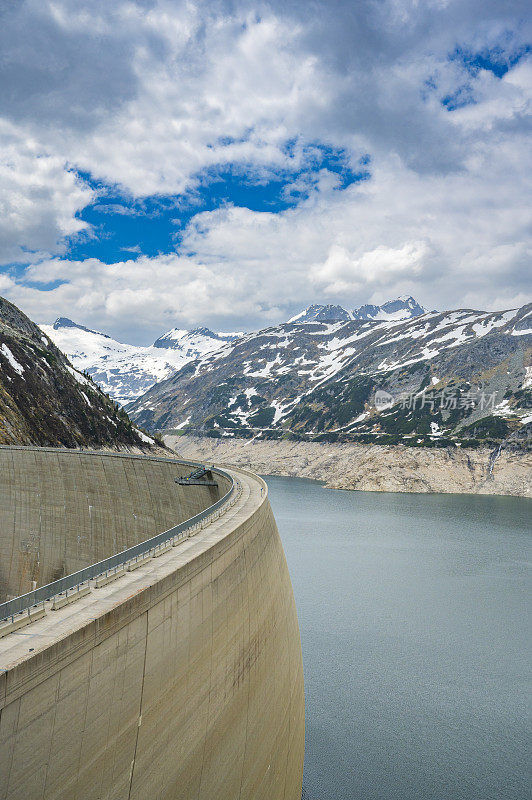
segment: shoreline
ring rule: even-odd
[[[411,448],[403,446],[367,445],[352,443],[329,443],[236,439],[218,439],[185,434],[180,436],[164,435],[164,442],[182,457],[207,462],[214,462],[249,468],[254,472],[279,476],[308,478],[322,481],[329,488],[366,491],[499,495],[532,497],[532,453],[504,451],[491,463],[491,449],[443,448]]]

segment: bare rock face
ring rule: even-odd
[[[208,462],[226,463],[250,468],[259,473],[303,477],[324,481],[331,488],[371,491],[493,494],[532,497],[532,454],[524,451],[494,451],[486,449],[471,450],[457,447],[438,449],[372,445],[297,442],[260,440],[222,439],[184,435],[165,437],[166,443],[184,457]]]

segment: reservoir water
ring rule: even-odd
[[[306,741],[304,796],[310,800],[528,800],[531,796],[527,747],[529,739],[531,668],[527,612],[530,608],[530,499],[461,495],[425,495],[334,491],[304,479],[267,477],[271,500],[286,553],[296,597],[302,640],[306,690]]]

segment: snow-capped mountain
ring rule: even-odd
[[[243,332],[227,333],[215,333],[205,326],[191,330],[174,328],[164,334],[155,341],[153,347],[168,349],[178,349],[191,354],[195,353],[194,358],[200,353],[209,351],[208,346],[210,341],[214,346],[210,349],[215,349],[219,347],[221,343],[231,341],[243,335]]]
[[[387,302],[380,306],[365,304],[349,312],[339,305],[324,305],[314,304],[290,319],[289,323],[324,322],[332,322],[354,320],[375,320],[386,321],[410,319],[428,313],[412,296],[401,296],[395,300]]]
[[[342,307],[338,305],[327,305],[313,304],[288,320],[289,323],[326,322],[346,321],[353,318],[352,312],[348,312]]]
[[[81,325],[65,317],[60,317],[51,325],[39,326],[69,358],[78,370],[85,371],[111,397],[122,405],[130,403],[142,395],[154,384],[165,379],[189,362],[218,349],[242,336],[242,332],[216,333],[205,327],[190,330],[174,328],[163,334],[151,346],[137,346],[117,341],[108,335]],[[324,322],[360,319],[406,319],[425,312],[412,297],[403,297],[380,306],[365,306],[350,312],[337,305],[313,305],[290,321],[306,322],[319,321]]]
[[[296,320],[247,335],[191,362],[127,407],[135,420],[149,429],[172,429],[226,436],[251,436],[350,437],[364,441],[445,442],[457,437],[464,441],[502,437],[532,423],[532,304],[522,308],[498,312],[463,310],[427,313],[408,319],[352,319],[332,322]],[[400,314],[404,309],[386,306],[385,314]]]
[[[40,325],[41,329],[69,358],[78,370],[86,372],[111,397],[122,405],[133,400],[144,393],[156,382],[164,379],[193,359],[216,350],[238,335],[234,334],[219,335],[206,328],[200,328],[192,331],[173,329],[162,336],[151,346],[137,346],[117,341],[105,334],[82,326],[67,318],[60,318],[52,325]]]
[[[353,319],[364,320],[377,320],[381,321],[404,320],[411,319],[427,313],[427,310],[422,306],[411,296],[401,296],[395,300],[387,302],[380,306],[366,304],[361,306],[353,311]]]

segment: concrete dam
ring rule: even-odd
[[[294,598],[284,554],[264,481],[245,470],[212,469],[212,480],[181,486],[175,479],[192,471],[194,464],[163,458],[51,449],[0,447],[0,800],[301,800],[304,746],[304,703],[301,647]]]

